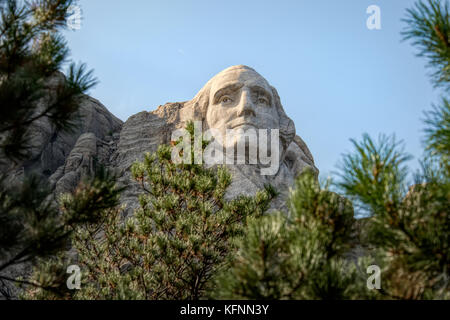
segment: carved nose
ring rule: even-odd
[[[256,116],[253,103],[250,95],[245,89],[242,93],[239,107],[237,116],[239,117],[244,116]]]

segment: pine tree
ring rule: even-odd
[[[450,181],[448,171],[443,171],[437,166],[424,165],[424,172],[417,176],[415,185],[408,189],[407,173],[405,162],[408,158],[398,144],[391,140],[384,138],[375,143],[366,135],[362,142],[354,142],[357,152],[345,155],[342,168],[340,185],[346,195],[367,212],[369,216],[365,229],[366,244],[376,248],[373,257],[382,270],[382,289],[380,298],[407,299],[450,299],[450,252],[449,248],[450,234],[449,206],[450,200]]]
[[[427,126],[425,129],[426,137],[426,145],[427,158],[437,160],[442,169],[446,170],[448,173],[450,170],[449,166],[450,160],[450,127],[450,103],[447,98],[443,98],[440,106],[433,106],[432,110],[426,113],[425,122]]]
[[[108,299],[153,299],[174,300],[191,299],[196,300],[204,297],[206,289],[211,288],[211,278],[219,271],[226,267],[234,251],[235,239],[241,237],[248,217],[260,216],[266,211],[271,200],[276,194],[270,186],[253,197],[241,196],[231,201],[225,201],[225,192],[231,181],[231,177],[225,167],[206,168],[199,164],[178,164],[171,160],[173,146],[161,145],[154,154],[146,154],[143,162],[136,162],[132,167],[132,176],[140,184],[143,193],[139,198],[140,207],[132,217],[123,222],[120,220],[119,209],[108,209],[103,211],[101,223],[89,223],[77,228],[73,238],[73,246],[76,250],[78,258],[76,263],[80,266],[83,276],[80,290],[75,293],[66,292],[58,295],[48,290],[31,290],[27,298]],[[67,257],[60,257],[49,264],[43,265],[35,274],[36,278],[52,279],[52,274],[62,274],[63,266],[67,264]],[[193,123],[189,123],[187,128],[192,138],[194,134]],[[53,286],[59,288],[64,287],[56,281]],[[193,160],[194,151],[192,147],[191,155]],[[181,140],[173,143],[178,144]]]
[[[119,197],[124,188],[117,188],[116,178],[104,169],[100,168],[94,177],[85,177],[72,194],[62,194],[57,201],[57,205],[51,204],[52,211],[45,212],[46,216],[36,217],[30,214],[25,221],[22,232],[19,236],[20,241],[28,243],[35,239],[30,237],[36,233],[40,234],[34,243],[37,248],[26,246],[27,254],[34,254],[34,270],[39,270],[26,279],[21,278],[15,279],[5,279],[15,282],[28,291],[22,294],[22,298],[31,298],[39,294],[41,298],[57,296],[61,297],[70,295],[66,282],[68,276],[67,269],[70,264],[74,249],[70,239],[76,236],[78,231],[82,226],[91,225],[99,225],[105,222],[105,212],[109,213],[111,218],[118,216]]]
[[[345,255],[350,248],[353,218],[353,208],[351,203],[328,189],[330,185],[320,186],[313,172],[305,171],[297,179],[289,200],[290,213],[279,213],[252,220],[244,238],[240,239],[237,253],[231,267],[216,278],[217,288],[212,294],[213,297],[231,299],[343,299],[360,298],[368,295],[366,287],[366,275],[359,272],[356,265],[346,260]]]
[[[65,28],[69,7],[76,2],[72,0],[38,0],[32,1],[0,0],[0,169],[0,296],[7,298],[13,297],[10,288],[13,283],[27,283],[27,279],[17,280],[10,277],[11,269],[24,263],[35,262],[37,258],[49,257],[66,248],[67,241],[71,233],[70,226],[95,220],[99,208],[116,204],[119,190],[114,187],[114,180],[112,176],[99,175],[87,185],[81,186],[73,203],[77,210],[72,209],[61,212],[42,178],[35,176],[27,176],[21,183],[12,185],[8,177],[9,173],[19,168],[20,164],[29,158],[30,144],[30,126],[40,119],[47,119],[56,130],[71,130],[76,122],[80,96],[95,85],[96,81],[92,76],[92,71],[87,72],[85,65],[70,65],[67,76],[62,76],[61,70],[67,61],[69,51],[60,31]]]
[[[413,44],[419,49],[418,56],[425,57],[428,61],[428,67],[433,70],[432,77],[433,81],[436,86],[442,86],[448,91],[447,83],[450,81],[450,35],[449,10],[450,8],[448,0],[430,0],[422,1],[417,2],[413,8],[407,10],[407,16],[403,21],[408,25],[403,32],[404,40],[413,40]]]
[[[409,171],[406,166],[406,161],[410,158],[404,151],[402,145],[393,138],[383,136],[376,142],[366,134],[360,142],[353,141],[355,151],[344,156],[340,174],[341,178],[339,185],[346,195],[369,215],[365,230],[367,243],[376,248],[375,257],[382,270],[382,287],[379,298],[398,299],[450,299],[450,168],[449,164],[450,136],[450,112],[448,100],[444,98],[441,106],[426,113],[426,148],[421,171],[415,175],[414,184],[408,181]],[[429,61],[429,66],[434,68],[433,82],[448,93],[450,80],[450,40],[449,1],[430,0],[426,2],[418,1],[414,8],[408,10],[407,29],[404,33],[406,39],[413,39],[413,44],[420,48],[420,56],[425,56]]]

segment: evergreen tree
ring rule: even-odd
[[[111,212],[111,219],[115,212],[117,217],[120,193],[123,189],[116,187],[116,178],[101,167],[94,177],[85,177],[72,194],[62,194],[57,201],[58,206],[51,204],[49,209],[41,217],[29,212],[21,226],[23,230],[19,235],[20,243],[33,243],[35,247],[25,247],[26,251],[21,252],[32,256],[35,270],[45,270],[45,272],[36,272],[27,279],[20,278],[16,279],[2,278],[15,282],[29,291],[22,296],[30,298],[38,293],[42,294],[41,298],[53,296],[66,296],[68,292],[66,281],[68,277],[67,270],[73,255],[73,246],[70,240],[77,235],[79,228],[88,224],[98,225],[104,222],[105,212]],[[37,203],[38,207],[44,205]]]
[[[450,78],[450,35],[449,10],[450,8],[448,0],[430,0],[422,1],[417,2],[413,8],[407,10],[407,16],[403,21],[408,25],[403,32],[404,40],[412,40],[414,45],[419,49],[418,56],[425,57],[428,61],[428,67],[433,70],[432,77],[436,86],[443,86],[447,91]]]
[[[426,146],[427,158],[430,160],[437,160],[439,166],[444,170],[448,172],[450,171],[449,165],[450,161],[450,127],[450,103],[447,98],[443,98],[440,106],[433,106],[433,110],[426,113],[425,123],[428,125],[425,129],[426,137]]]
[[[206,168],[199,164],[177,164],[172,161],[172,146],[161,145],[155,154],[146,154],[144,161],[135,163],[132,167],[133,178],[141,185],[143,194],[139,198],[140,207],[133,216],[122,223],[119,217],[118,209],[108,209],[103,211],[101,223],[88,223],[78,228],[73,237],[73,244],[78,256],[77,262],[83,273],[81,289],[74,293],[66,292],[61,296],[47,290],[30,290],[28,298],[116,299],[162,299],[166,300],[197,299],[204,297],[206,291],[211,285],[211,278],[219,271],[227,266],[234,251],[235,238],[242,236],[247,217],[261,216],[266,210],[275,193],[269,186],[254,197],[241,196],[231,201],[225,201],[225,192],[231,181],[231,176],[224,167]],[[41,267],[35,274],[36,278],[58,279],[56,270],[65,270],[61,267],[67,264],[65,256]],[[194,134],[193,123],[189,123],[187,128],[192,138]],[[54,287],[63,287],[56,281]],[[193,160],[194,151],[192,147],[191,155]]]
[[[388,139],[382,138],[376,144],[366,135],[362,142],[354,142],[356,152],[345,155],[342,167],[340,186],[349,198],[366,210],[370,216],[364,229],[366,243],[376,248],[373,257],[382,269],[382,289],[380,298],[409,299],[450,299],[450,248],[450,221],[449,217],[450,189],[449,171],[436,166],[424,165],[424,172],[417,176],[416,184],[408,189],[404,162],[409,158],[404,154],[399,145]]]
[[[0,296],[11,298],[10,284],[19,282],[8,275],[13,267],[28,262],[34,262],[39,257],[48,257],[65,248],[71,232],[70,227],[76,224],[95,220],[99,208],[116,204],[119,190],[114,188],[114,178],[103,175],[99,175],[87,185],[80,186],[73,203],[77,208],[61,212],[51,197],[51,191],[46,186],[46,182],[36,176],[27,176],[19,185],[12,184],[8,177],[9,173],[18,169],[22,162],[28,159],[30,148],[30,126],[40,119],[46,119],[57,130],[70,130],[74,126],[79,104],[80,96],[97,83],[84,65],[77,66],[71,63],[67,76],[63,77],[60,71],[68,57],[68,49],[60,31],[65,28],[69,7],[76,2],[72,0],[38,0],[32,1],[0,0],[0,169]],[[24,278],[20,282],[28,282]]]
[[[353,218],[353,207],[349,201],[328,190],[329,185],[320,186],[313,172],[305,171],[296,181],[295,187],[290,196],[289,205],[290,210],[288,214],[282,212],[252,220],[245,237],[240,239],[237,253],[231,267],[218,276],[216,288],[212,295],[217,298],[240,299],[342,299],[360,298],[368,295],[366,287],[366,276],[362,277],[355,264],[346,261],[345,254],[350,248]]]
[[[349,197],[370,215],[366,228],[366,241],[377,249],[375,254],[378,264],[383,268],[381,298],[408,299],[450,299],[450,168],[449,164],[450,136],[450,110],[448,100],[444,97],[441,105],[426,113],[426,152],[422,164],[422,170],[415,177],[415,183],[409,187],[407,177],[409,172],[405,164],[409,157],[403,150],[402,145],[393,138],[382,137],[376,142],[365,134],[361,142],[353,141],[355,152],[346,154],[342,163],[340,187]],[[436,69],[432,80],[447,92],[450,87],[449,1],[428,0],[427,2],[419,1],[414,8],[408,10],[407,28],[404,34],[406,39],[412,39],[414,45],[419,46],[421,56],[425,56],[429,61],[429,65]]]

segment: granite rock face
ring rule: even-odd
[[[56,131],[48,124],[46,118],[39,123],[34,124],[32,137],[34,136],[32,155],[31,159],[24,164],[25,172],[37,172],[49,177],[60,167],[64,165],[81,135],[87,133],[91,133],[97,138],[103,140],[111,140],[114,133],[119,133],[123,122],[113,115],[98,101],[88,96],[84,96],[80,104],[79,117],[78,124],[72,132],[62,132]]]
[[[49,184],[54,190],[55,195],[73,191],[83,176],[92,174],[99,164],[115,171],[120,178],[120,184],[126,187],[121,200],[127,206],[126,215],[131,214],[138,204],[137,197],[140,190],[130,177],[130,167],[137,160],[141,160],[146,152],[154,152],[160,144],[170,143],[175,130],[185,128],[188,121],[197,121],[201,126],[203,133],[214,130],[218,134],[227,134],[227,130],[238,129],[230,141],[223,139],[221,148],[235,147],[240,139],[245,139],[244,133],[254,129],[259,138],[259,130],[279,131],[273,145],[269,143],[269,153],[276,164],[273,174],[263,175],[261,163],[240,162],[226,162],[233,179],[226,196],[230,199],[242,194],[253,195],[267,184],[273,185],[281,194],[273,203],[272,208],[284,209],[285,200],[296,176],[308,167],[317,172],[312,155],[305,143],[296,133],[294,123],[285,113],[277,92],[261,75],[251,68],[240,65],[226,69],[210,79],[192,100],[178,103],[168,103],[151,112],[144,111],[132,116],[124,123],[111,114],[99,101],[87,96],[82,97],[78,126],[71,133],[55,131],[45,118],[32,126],[32,156],[13,175],[17,177],[30,172],[36,172],[48,178]],[[230,157],[225,153],[223,164]],[[213,140],[219,141],[217,135],[213,135]]]
[[[75,147],[83,149],[83,144],[88,140],[80,138],[85,134],[89,134],[96,138],[98,144],[112,146],[107,148],[113,150],[112,142],[118,139],[123,122],[110,113],[100,102],[88,96],[82,96],[80,103],[81,106],[77,115],[76,125],[72,131],[61,131],[54,129],[46,118],[40,119],[33,123],[30,129],[30,155],[28,159],[22,163],[13,171],[9,172],[9,175],[13,181],[20,181],[23,176],[27,174],[37,174],[49,179],[51,186],[55,187],[58,180],[62,177],[62,173],[67,173],[74,170],[73,159],[74,153],[78,152]],[[94,150],[89,154],[99,159],[103,164],[107,165],[110,159],[105,159],[105,147],[101,147]],[[72,163],[66,168],[66,162],[70,160]],[[71,188],[65,188],[64,191],[71,191]],[[72,184],[77,185],[74,180]]]
[[[196,121],[201,124],[203,132],[214,128],[220,133],[237,125],[244,130],[274,129],[279,130],[279,149],[277,155],[279,164],[273,175],[262,175],[259,164],[227,164],[233,179],[226,196],[230,199],[242,194],[253,195],[267,184],[273,185],[281,194],[272,204],[273,209],[284,209],[286,198],[296,176],[307,167],[317,172],[312,155],[305,143],[296,133],[294,123],[285,113],[275,88],[271,87],[265,79],[254,70],[245,66],[234,66],[223,71],[211,79],[192,100],[178,103],[168,103],[151,112],[144,111],[132,116],[123,124],[111,114],[96,100],[86,97],[82,106],[83,119],[77,132],[71,135],[53,132],[43,125],[39,131],[36,151],[32,160],[26,165],[26,170],[36,170],[46,175],[56,194],[73,191],[83,175],[89,175],[98,163],[115,171],[120,178],[120,184],[126,187],[121,200],[127,206],[126,215],[131,214],[138,205],[139,186],[131,180],[130,167],[135,161],[142,160],[146,152],[154,152],[160,144],[170,143],[174,130],[185,128],[188,121]],[[221,101],[220,92],[230,98],[230,103]],[[233,87],[229,88],[229,83],[233,83]],[[238,134],[235,139],[241,139]]]
[[[160,144],[170,144],[172,132],[178,128],[183,128],[191,118],[183,115],[190,112],[188,102],[182,103],[169,103],[159,107],[156,111],[139,113],[131,117],[124,123],[116,149],[112,155],[110,166],[116,169],[120,177],[120,183],[127,187],[122,196],[122,202],[128,206],[127,214],[131,214],[134,208],[138,206],[137,197],[140,192],[140,187],[131,180],[130,168],[135,161],[142,160],[146,152],[155,152]],[[295,177],[308,166],[317,172],[312,155],[304,142],[299,136],[295,136],[288,148],[285,155],[285,161],[280,168],[279,174],[272,177],[261,176],[250,167],[243,165],[228,165],[233,180],[225,196],[230,199],[242,194],[251,195],[264,188],[264,184],[271,183],[283,196],[276,200],[272,207],[282,209],[289,187],[293,185]]]
[[[169,103],[152,112],[141,112],[129,118],[124,124],[120,133],[120,138],[109,165],[118,171],[121,183],[127,188],[122,197],[122,202],[128,206],[127,214],[131,214],[138,204],[137,199],[139,188],[130,178],[130,167],[137,160],[141,160],[146,152],[154,152],[160,144],[168,144],[172,139],[172,134],[176,129],[185,128],[188,121],[196,121],[201,124],[203,132],[214,128],[220,133],[237,125],[244,130],[275,129],[279,130],[279,166],[273,175],[261,175],[260,165],[232,163],[227,165],[233,177],[233,181],[227,192],[226,197],[230,199],[240,195],[253,195],[259,190],[263,189],[265,184],[272,184],[281,194],[272,204],[273,209],[285,209],[285,202],[289,189],[293,184],[295,177],[307,167],[318,173],[311,153],[303,140],[296,135],[293,121],[285,114],[279,98],[275,88],[271,87],[265,79],[254,70],[245,66],[234,66],[223,71],[211,79],[192,100],[179,103]],[[230,99],[225,104],[220,99]],[[219,97],[222,92],[226,98]],[[230,89],[229,83],[234,84]],[[239,135],[234,139],[241,139]]]

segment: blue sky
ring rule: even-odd
[[[432,103],[439,101],[439,91],[433,89],[428,77],[424,59],[415,57],[415,50],[409,43],[401,42],[400,32],[405,25],[401,20],[405,15],[405,10],[413,4],[414,0],[353,0],[241,1],[166,0],[162,1],[136,0],[125,1],[81,0],[80,4],[83,11],[83,22],[80,30],[65,33],[74,60],[84,62],[92,69],[101,83],[89,93],[101,101],[111,112],[123,120],[136,113],[145,110],[150,111],[165,103],[190,100],[212,76],[229,66],[243,64],[253,67],[277,88],[287,114],[294,120],[298,134],[304,139],[311,151],[322,176],[326,176],[335,169],[342,153],[351,150],[350,138],[360,138],[365,131],[374,137],[381,133],[394,134],[406,142],[406,150],[414,156],[413,167],[422,153],[422,126],[423,111],[430,109]],[[381,9],[381,30],[368,30],[366,8],[371,5],[378,5]]]

